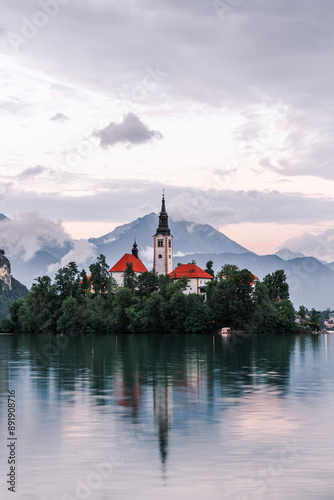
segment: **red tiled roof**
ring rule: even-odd
[[[170,273],[168,274],[173,278],[181,278],[185,276],[190,279],[193,278],[200,278],[213,279],[213,276],[212,276],[194,264],[183,264]]]
[[[145,266],[140,259],[131,254],[124,254],[122,258],[108,271],[111,272],[124,272],[126,268],[126,264],[128,263],[132,263],[134,272],[143,273],[143,272],[147,272],[147,270]]]
[[[253,281],[249,284],[252,285],[253,285],[255,281],[256,280],[260,281],[259,280],[258,276],[257,278],[253,273],[251,273],[253,277]]]

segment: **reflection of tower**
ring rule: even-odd
[[[166,462],[168,451],[168,435],[169,431],[172,427],[173,421],[173,387],[171,381],[169,384],[167,376],[162,380],[154,380],[153,388],[154,410],[155,421],[158,431],[161,460],[163,464]]]
[[[163,193],[162,202],[162,206],[161,211],[159,217],[159,225],[156,232],[154,236],[154,258],[153,267],[156,272],[160,275],[161,274],[166,275],[173,271],[173,237],[170,232],[168,224],[168,216],[165,205],[165,199]]]

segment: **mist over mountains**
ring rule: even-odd
[[[174,221],[169,218],[169,224],[174,240],[174,267],[178,262],[185,263],[195,260],[200,267],[205,268],[207,260],[212,260],[215,272],[219,271],[224,264],[236,264],[240,269],[247,268],[260,279],[278,269],[285,270],[290,288],[291,299],[297,309],[302,304],[309,308],[314,307],[318,309],[334,308],[334,262],[328,264],[312,257],[308,257],[299,252],[293,252],[285,248],[272,255],[258,255],[242,246],[207,224],[198,224],[187,221]],[[86,240],[72,240],[63,232],[58,225],[49,221],[50,229],[43,218],[43,230],[36,231],[36,240],[31,240],[25,235],[21,235],[21,239],[14,231],[8,231],[9,219],[0,214],[0,242],[11,262],[13,275],[28,287],[33,283],[34,279],[45,274],[52,276],[58,268],[74,260],[80,268],[88,269],[89,264],[93,262],[100,253],[104,254],[110,267],[118,261],[124,253],[130,253],[135,239],[138,245],[139,256],[149,270],[153,267],[153,236],[157,230],[158,220],[157,214],[151,213],[121,226],[103,236]],[[39,224],[41,219],[29,219],[29,235],[32,231],[33,223]],[[26,224],[21,223],[17,228],[22,232]],[[7,238],[16,239],[14,243]],[[30,246],[26,249],[27,240]]]

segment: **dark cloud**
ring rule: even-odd
[[[34,177],[43,173],[47,172],[48,170],[47,168],[40,165],[36,165],[38,166],[28,168],[22,171],[18,176],[18,177],[22,179],[26,179]]]
[[[81,82],[125,98],[146,75],[146,67],[158,64],[170,74],[161,85],[162,89],[168,89],[170,99],[195,99],[216,105],[223,102],[241,105],[271,98],[309,107],[323,106],[332,94],[334,71],[330,62],[334,10],[331,0],[322,0],[321,5],[307,0],[264,2],[260,0],[221,3],[231,7],[225,16],[221,16],[212,1],[138,0],[134,3],[129,0],[119,3],[101,2],[98,6],[94,0],[83,2],[74,0],[60,7],[58,15],[50,20],[45,29],[39,29],[38,34],[25,48],[27,60],[40,68],[43,61],[47,62],[48,71]],[[19,34],[21,27],[17,21],[24,15],[31,20],[36,11],[36,2],[20,0],[4,6],[3,16]],[[146,102],[152,102],[153,95],[148,92]],[[50,49],[55,57],[50,58]]]
[[[105,94],[113,102],[122,99],[130,110],[132,104],[161,108],[167,104],[174,110],[191,102],[200,102],[207,113],[212,109],[232,110],[246,119],[235,135],[236,147],[240,146],[243,154],[254,153],[268,159],[267,167],[284,176],[301,175],[314,175],[327,179],[333,179],[332,160],[334,67],[331,63],[333,38],[334,8],[332,0],[313,2],[306,0],[273,0],[269,2],[254,0],[214,2],[210,0],[143,0],[116,2],[104,2],[72,0],[59,6],[59,12],[52,18],[18,49],[21,55],[20,63],[40,72],[46,67],[50,81],[63,82],[63,89],[70,81],[74,89],[87,89]],[[32,0],[16,0],[2,5],[2,18],[6,31],[1,38],[15,54],[7,36],[9,31],[22,35],[23,17],[31,21],[41,5]],[[132,137],[124,124],[111,123],[107,128],[95,132],[105,148],[117,143],[139,144],[160,137],[161,133],[139,128]],[[280,116],[259,116],[255,110],[264,107],[285,110]],[[18,109],[18,102],[2,102],[3,110],[13,112]],[[275,140],[284,131],[282,143],[277,146]],[[217,5],[228,7],[224,13]]]
[[[50,117],[50,120],[53,121],[57,121],[62,123],[70,119],[69,118],[69,117],[62,113],[56,113],[54,116]]]
[[[300,193],[281,193],[276,191],[264,192],[255,190],[247,191],[217,190],[218,189],[204,190],[133,180],[103,180],[90,183],[90,193],[82,196],[73,196],[57,193],[37,193],[33,191],[14,191],[1,203],[0,212],[10,215],[17,213],[17,206],[29,206],[29,210],[38,211],[56,220],[59,218],[68,221],[108,221],[129,222],[152,211],[156,212],[160,211],[162,189],[165,188],[167,208],[170,216],[176,220],[189,220],[199,223],[206,223],[219,227],[233,223],[251,222],[256,223],[299,224],[309,224],[332,220],[334,211],[334,202],[332,198],[308,196]]]
[[[112,122],[106,127],[98,131],[94,131],[93,135],[99,138],[101,146],[106,149],[118,143],[135,144],[141,144],[150,142],[154,139],[160,139],[164,136],[158,131],[150,130],[137,116],[132,113],[130,113],[123,117],[123,122],[118,124]]]

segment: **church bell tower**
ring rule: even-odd
[[[154,258],[153,267],[156,272],[160,275],[161,274],[166,275],[173,271],[173,237],[170,232],[168,224],[168,216],[165,205],[165,199],[163,193],[162,202],[162,206],[161,211],[159,215],[159,225],[156,232],[154,236]]]

